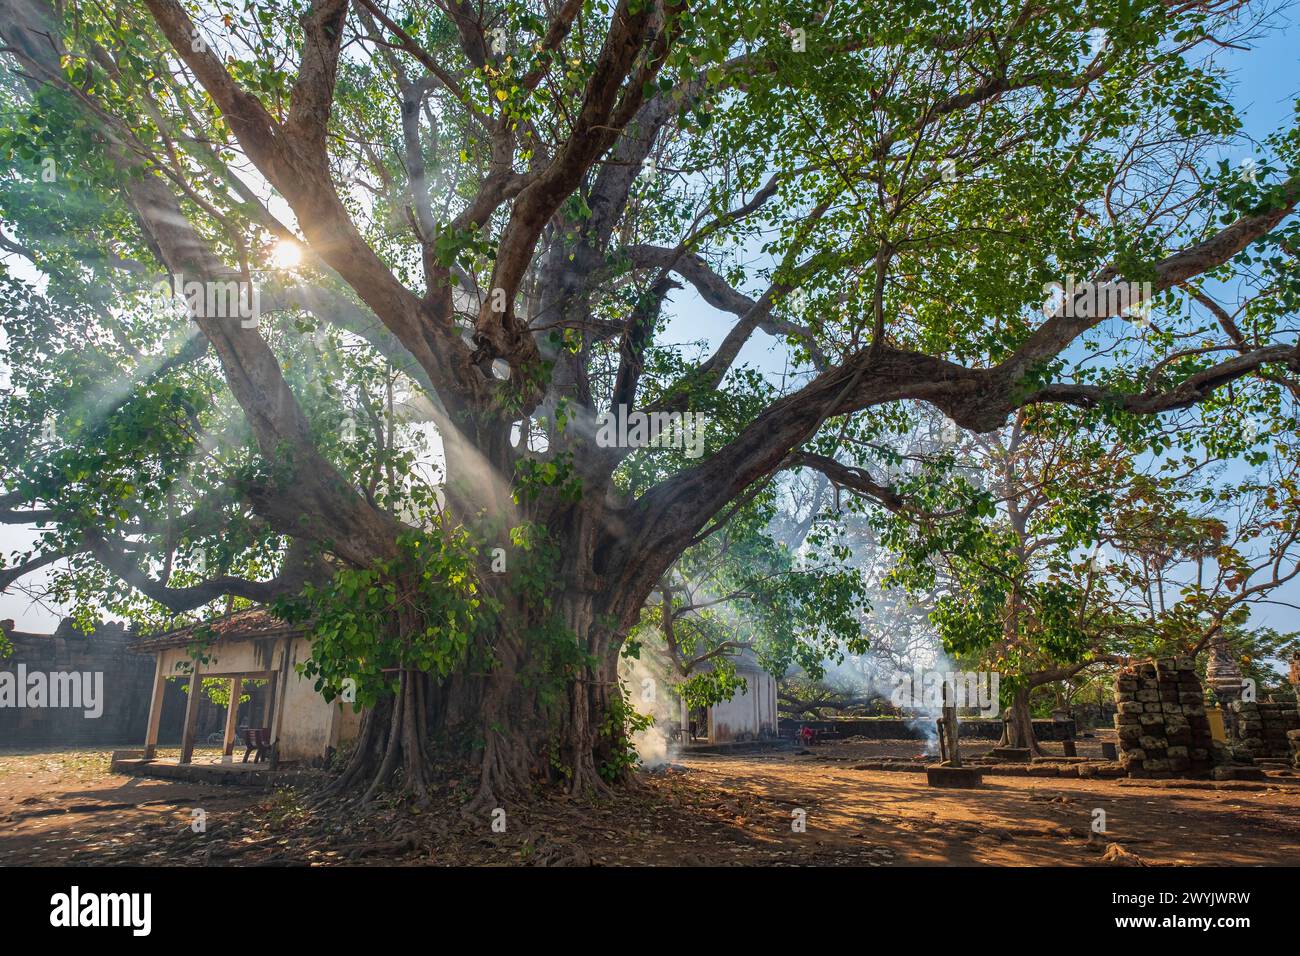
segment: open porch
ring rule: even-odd
[[[303,768],[321,765],[340,744],[352,739],[360,722],[360,714],[341,702],[327,702],[310,679],[302,678],[298,666],[311,655],[310,635],[306,628],[286,626],[263,609],[251,609],[137,642],[134,650],[156,656],[149,715],[143,749],[115,754],[114,763],[121,771],[159,776],[175,776],[167,767],[189,767],[188,779],[271,773],[286,765]],[[179,754],[160,754],[159,738],[168,681],[185,681],[185,714]],[[206,682],[225,681],[228,700],[221,739],[199,739],[198,713]],[[256,681],[260,685],[255,699],[249,699],[241,714],[240,699]]]

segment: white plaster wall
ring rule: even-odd
[[[744,669],[737,672],[746,679],[746,690],[737,692],[731,699],[712,706],[710,714],[711,741],[715,743],[732,741],[746,735],[751,738],[775,734],[777,729],[776,704],[776,683],[773,677],[765,671]]]

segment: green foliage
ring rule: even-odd
[[[734,661],[724,657],[715,659],[708,670],[698,670],[692,673],[675,688],[676,692],[687,704],[689,708],[708,707],[732,699],[736,694],[747,692],[747,681],[737,675]]]
[[[231,692],[231,682],[229,678],[201,678],[201,693],[214,704],[223,709],[227,708],[230,704]],[[241,686],[241,694],[238,702],[242,704],[251,700],[251,694],[245,691],[252,688],[257,688],[265,685],[268,681],[253,679],[245,679]],[[187,679],[181,686],[184,693],[188,694],[190,685]]]
[[[638,760],[638,754],[632,742],[634,735],[654,725],[654,718],[638,713],[626,703],[626,687],[620,682],[619,693],[612,696],[599,731],[600,737],[608,742],[608,755],[597,769],[601,776],[608,781],[613,781],[621,774],[636,767]]]
[[[563,501],[574,503],[582,498],[582,483],[574,468],[572,452],[563,452],[549,459],[523,458],[517,462],[514,499],[518,502],[534,502],[547,491],[552,491]]]
[[[356,707],[373,706],[380,697],[395,690],[397,672],[407,668],[443,678],[465,661],[474,637],[490,628],[501,605],[485,594],[479,582],[478,553],[465,530],[439,527],[427,534],[408,533],[399,541],[400,555],[395,561],[368,569],[340,569],[326,586],[307,586],[301,600],[281,602],[275,610],[288,621],[312,623],[312,657],[299,665],[301,674],[316,678],[316,689],[331,701],[343,692],[346,680],[355,681]]]

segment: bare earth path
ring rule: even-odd
[[[492,833],[489,820],[466,819],[457,812],[468,785],[459,781],[436,807],[418,816],[385,809],[365,820],[322,817],[303,809],[299,795],[109,775],[107,754],[75,751],[22,755],[0,752],[0,864],[276,864],[323,865],[393,863],[404,865],[492,864],[827,865],[1107,865],[1111,862],[1253,865],[1300,864],[1300,785],[1290,781],[1194,786],[1060,778],[990,777],[979,791],[930,790],[921,774],[853,770],[853,761],[883,753],[882,746],[846,743],[817,748],[812,754],[691,755],[664,772],[644,775],[644,786],[606,803],[586,806],[558,798],[506,809],[507,832]],[[1089,839],[1094,810],[1106,811],[1107,835]],[[206,815],[206,832],[196,834],[190,826],[195,808]],[[795,832],[796,811],[803,811],[807,831]]]
[[[832,851],[863,841],[887,849],[894,865],[1045,865],[1096,864],[1107,845],[1114,842],[1151,864],[1300,865],[1300,785],[1230,784],[1173,787],[1163,782],[989,776],[979,790],[946,790],[927,787],[923,774],[855,771],[850,762],[824,758],[846,753],[860,759],[868,755],[845,745],[818,749],[811,755],[747,755],[743,757],[694,757],[684,760],[699,788],[785,808],[786,822],[796,808],[806,811],[808,841]],[[1106,836],[1090,839],[1093,810],[1105,810]],[[773,838],[798,845],[795,838],[774,832]]]

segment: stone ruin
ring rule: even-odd
[[[1131,777],[1163,777],[1210,774],[1215,764],[1213,740],[1205,706],[1204,693],[1192,658],[1177,657],[1130,665],[1119,672],[1115,683],[1116,719],[1120,763]]]
[[[1270,700],[1263,702],[1235,700],[1230,703],[1230,740],[1231,754],[1234,759],[1247,762],[1258,759],[1290,759],[1292,755],[1289,739],[1290,732],[1300,731],[1300,713],[1294,704]]]

